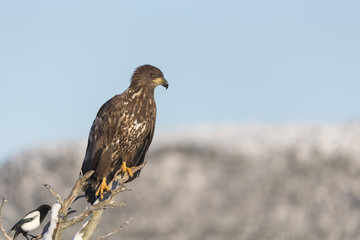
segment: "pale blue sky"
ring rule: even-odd
[[[0,107],[1,111],[0,130],[0,159],[27,148],[54,141],[72,139],[87,139],[88,132],[98,109],[106,100],[127,89],[132,72],[137,66],[147,63],[155,65],[163,71],[170,85],[167,91],[160,87],[155,91],[158,108],[157,130],[184,127],[205,123],[257,121],[275,123],[294,122],[325,123],[358,121],[360,112],[360,1],[267,1],[219,1],[155,1],[0,1]]]

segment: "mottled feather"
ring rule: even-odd
[[[154,98],[154,88],[159,84],[155,79],[163,79],[163,86],[167,87],[168,83],[164,78],[162,72],[157,68],[150,65],[144,65],[136,69],[132,77],[130,87],[123,93],[115,96],[105,103],[99,110],[89,133],[88,144],[82,168],[83,174],[91,170],[95,170],[87,185],[83,189],[85,192],[89,202],[93,203],[96,199],[95,194],[96,189],[98,188],[103,177],[107,178],[108,182],[113,178],[116,171],[120,168],[123,161],[126,161],[128,167],[138,166],[144,162],[145,155],[151,143],[154,132],[156,117],[156,106]],[[139,175],[139,171],[128,181],[131,181]]]

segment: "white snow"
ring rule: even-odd
[[[52,238],[53,232],[55,228],[58,221],[58,211],[60,210],[61,206],[61,205],[58,201],[52,205],[51,214],[51,220],[50,225],[48,230],[44,235],[43,239],[46,240],[52,240]]]
[[[82,236],[84,235],[81,233],[80,233],[83,228],[87,225],[89,221],[86,221],[83,225],[81,229],[76,234],[73,238],[73,240],[83,240]]]
[[[81,229],[80,231],[76,233],[76,234],[73,238],[73,240],[83,240],[82,236],[84,235],[81,233],[80,234]]]
[[[284,125],[252,124],[224,124],[217,125],[205,124],[200,126],[184,129],[171,130],[159,132],[154,139],[151,149],[170,147],[176,145],[178,146],[191,145],[199,147],[207,147],[236,155],[240,153],[243,156],[248,156],[258,160],[266,159],[269,153],[274,153],[283,149],[294,149],[301,159],[305,161],[310,161],[313,159],[312,152],[307,152],[307,149],[316,149],[327,156],[337,155],[339,151],[346,151],[352,157],[359,160],[360,148],[354,148],[359,141],[360,137],[360,124],[317,125],[294,124],[289,123]]]

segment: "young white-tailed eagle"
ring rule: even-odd
[[[168,89],[168,83],[159,69],[150,65],[144,65],[139,67],[134,71],[129,88],[121,94],[115,96],[106,102],[99,110],[91,128],[89,135],[87,148],[84,160],[82,166],[82,173],[84,174],[92,170],[96,170],[83,188],[88,201],[92,204],[99,196],[103,199],[103,193],[110,190],[107,184],[113,179],[115,174],[120,169],[130,175],[129,182],[139,175],[140,171],[133,174],[130,168],[142,164],[153,137],[156,117],[156,106],[154,98],[154,90],[156,86],[161,85]]]

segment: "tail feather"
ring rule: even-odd
[[[96,191],[92,189],[92,187],[88,185],[85,191],[86,198],[89,203],[92,204],[96,201],[97,197],[95,195]]]
[[[10,234],[15,231],[15,233],[12,239],[16,239],[16,238],[19,234],[21,232],[16,229],[12,229],[14,228],[10,229],[7,233],[8,234]]]
[[[13,239],[15,239],[17,237],[20,232],[19,231],[15,231],[15,233]]]

